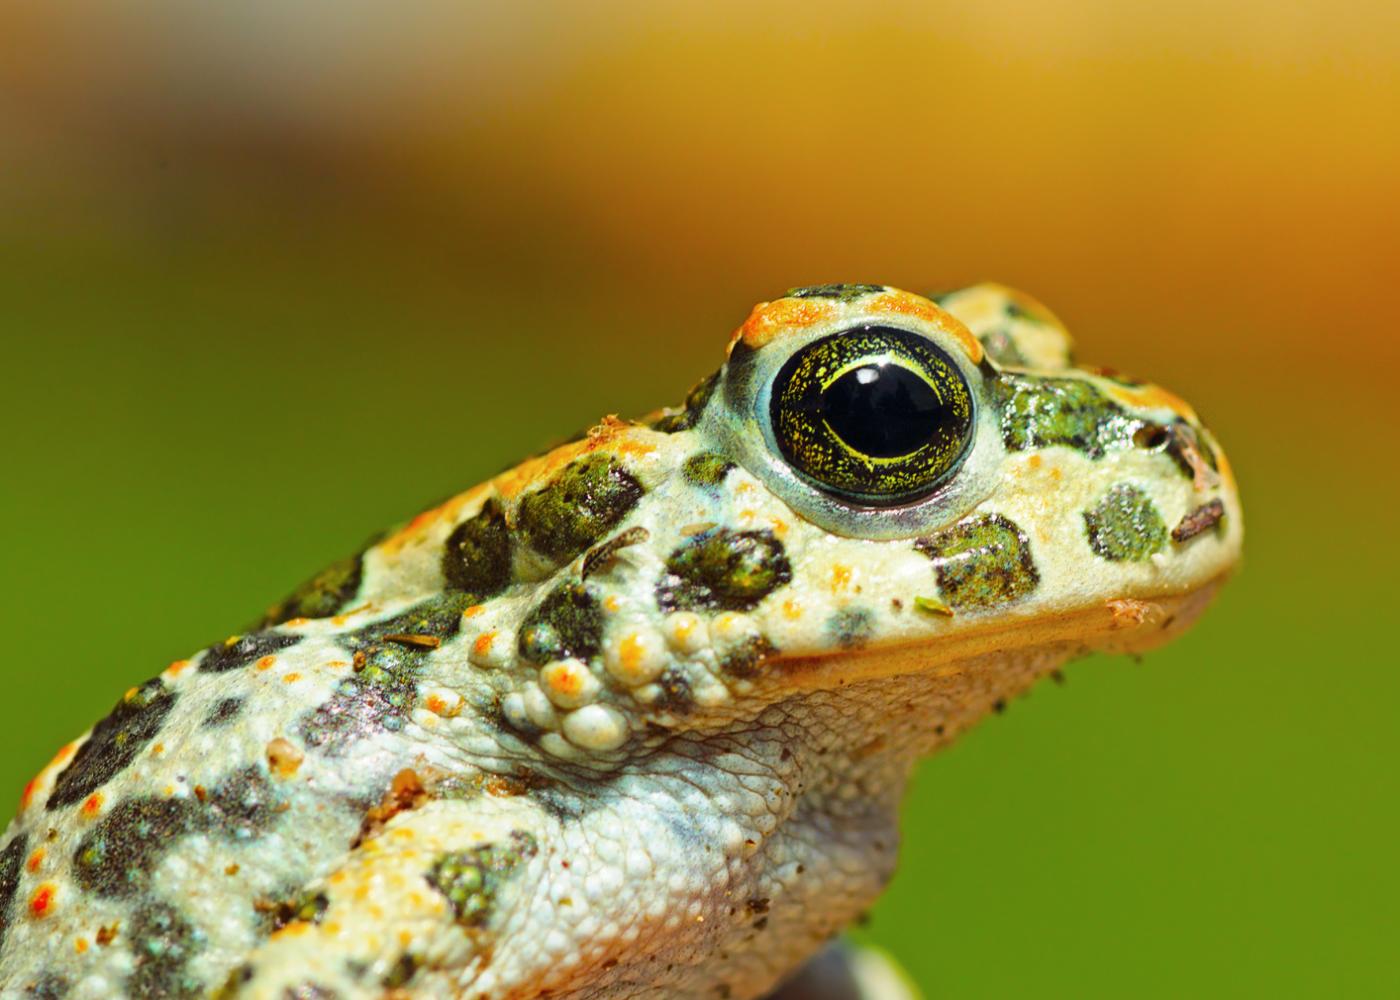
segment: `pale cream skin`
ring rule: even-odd
[[[0,851],[0,996],[42,988],[67,997],[159,996],[452,997],[764,997],[874,901],[895,868],[897,809],[911,765],[1066,660],[1090,650],[1140,651],[1189,626],[1238,559],[1243,524],[1230,465],[1188,406],[1166,392],[1070,368],[1068,335],[1043,306],[999,286],[981,285],[932,300],[880,287],[762,303],[733,338],[729,362],[707,403],[658,427],[607,420],[584,438],[467,491],[366,550],[333,615],[282,620],[267,632],[175,663],[84,744],[72,743],[32,783]],[[821,492],[783,466],[758,405],[781,362],[807,343],[870,321],[925,337],[954,361],[978,400],[971,446],[957,472],[930,497],[897,509],[867,510]],[[705,601],[674,585],[688,547],[713,538],[721,556],[746,532],[765,541],[742,596]],[[602,463],[613,506],[588,522],[566,504],[555,522],[528,507],[587,461]],[[886,968],[858,961],[865,997],[908,995]],[[1096,402],[1049,421],[1047,384]],[[1091,427],[1093,444],[1047,440]]]

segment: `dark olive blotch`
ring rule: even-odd
[[[12,916],[11,911],[19,883],[21,866],[27,851],[28,839],[26,835],[20,834],[13,837],[0,854],[0,944],[3,944]]]
[[[844,649],[858,648],[868,642],[873,632],[873,617],[869,609],[848,607],[834,613],[828,623],[828,630],[835,644]]]
[[[942,597],[954,609],[975,609],[995,607],[1027,596],[1038,587],[1039,576],[1032,557],[1028,538],[1013,522],[999,515],[988,515],[961,522],[915,543],[915,549],[934,561],[937,580]]]
[[[519,500],[518,527],[527,545],[560,564],[568,562],[596,543],[636,505],[644,493],[642,486],[621,464],[610,456],[595,453],[571,463],[549,484]]]
[[[566,657],[575,657],[586,660],[597,655],[601,647],[602,614],[597,595],[587,583],[568,579],[552,590],[524,619],[519,632],[518,647],[522,657],[535,663],[544,663]]]
[[[121,898],[138,895],[148,886],[152,871],[176,839],[192,830],[195,822],[192,801],[183,798],[143,797],[121,801],[80,840],[73,857],[73,873],[78,885],[101,896]]]
[[[354,672],[340,681],[332,697],[302,718],[298,731],[308,746],[330,754],[341,752],[354,740],[381,731],[400,731],[417,698],[417,679],[432,652],[460,630],[462,612],[474,602],[474,594],[451,590],[424,601],[397,616],[368,625],[340,639],[353,655]]]
[[[1134,433],[1141,424],[1089,382],[1073,378],[1050,378],[1006,374],[991,384],[1000,409],[1003,440],[1009,450],[1015,451],[1059,445],[1078,450],[1091,459],[1101,458],[1109,449],[1132,447]]]
[[[194,999],[206,995],[202,978],[189,970],[189,963],[202,952],[206,944],[204,934],[192,925],[173,907],[165,903],[150,902],[138,909],[126,929],[126,937],[133,954],[134,969],[126,984],[126,994],[135,997]]]
[[[513,831],[508,841],[498,844],[488,844],[440,856],[426,875],[426,880],[446,898],[453,911],[457,924],[469,927],[480,926],[488,919],[494,899],[500,887],[517,868],[537,852],[536,840],[524,831]]]
[[[1143,490],[1131,484],[1121,483],[1114,486],[1094,507],[1083,514],[1089,545],[1098,556],[1110,561],[1142,561],[1165,548],[1168,536],[1168,529],[1157,507]]]
[[[258,767],[248,767],[234,772],[223,778],[208,795],[207,806],[209,811],[202,822],[233,841],[247,841],[260,834],[278,818],[280,804],[267,778]]]
[[[884,292],[884,286],[872,284],[849,283],[845,284],[829,284],[792,288],[786,294],[789,298],[826,298],[846,302],[853,302],[867,295]]]
[[[269,609],[259,623],[260,627],[267,627],[295,618],[328,618],[340,611],[354,598],[362,583],[362,556],[356,555],[332,564],[296,589],[291,595]]]
[[[259,632],[241,636],[235,636],[212,646],[206,651],[199,665],[199,671],[209,673],[222,673],[241,668],[265,656],[275,654],[297,644],[301,640],[301,636],[268,632]]]
[[[50,810],[79,801],[105,784],[129,765],[159,731],[177,696],[157,677],[128,693],[107,717],[97,724],[90,735],[56,779],[54,788],[45,807]]]
[[[709,452],[701,452],[690,456],[682,463],[681,474],[688,484],[705,489],[716,488],[736,465],[720,454]]]
[[[657,587],[658,604],[664,610],[687,609],[750,610],[775,589],[791,581],[791,568],[782,545],[770,530],[735,531],[719,529],[693,537],[673,551],[667,561],[666,570]]]
[[[495,498],[486,501],[478,514],[457,526],[447,540],[442,562],[443,575],[450,587],[471,593],[479,600],[492,596],[506,587],[511,582],[511,540],[503,509]]]

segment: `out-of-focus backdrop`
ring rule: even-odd
[[[378,4],[357,0],[199,4],[174,0],[58,0],[0,7],[0,404],[3,411],[0,781],[11,793],[134,682],[235,628],[311,571],[391,522],[608,412],[635,414],[674,400],[718,362],[725,339],[753,301],[808,282],[879,281],[922,290],[990,277],[1031,290],[1072,325],[1082,357],[1163,382],[1193,400],[1230,450],[1245,495],[1248,554],[1242,572],[1192,635],[1149,658],[1083,661],[923,767],[908,805],[902,872],[861,933],[893,949],[931,997],[1380,996],[1399,990],[1400,662],[1395,642],[1400,221],[1400,8],[1393,2],[1194,0],[1175,5],[997,0],[975,3]]]

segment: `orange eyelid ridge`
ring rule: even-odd
[[[920,320],[933,326],[956,341],[972,365],[980,364],[984,356],[984,351],[980,342],[961,321],[926,298],[912,293],[893,289],[861,303],[862,311],[874,314],[890,314],[906,316]]]

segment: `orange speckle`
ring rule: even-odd
[[[640,457],[645,457],[656,450],[655,446],[630,438],[622,438],[615,444],[615,449],[618,454]]]
[[[561,696],[575,696],[581,691],[583,684],[581,673],[576,670],[561,668],[548,671],[548,687]]]
[[[281,736],[269,741],[265,749],[270,771],[279,776],[285,778],[295,774],[300,767],[304,759],[304,754],[292,743]]]
[[[603,605],[606,611],[611,612],[617,612],[621,606],[619,598],[615,595],[608,595],[604,600]]]
[[[405,930],[401,930],[398,934],[398,937],[400,945],[406,948],[411,945],[413,941],[413,937],[411,933]]]
[[[327,661],[323,666],[328,669],[343,669],[351,665],[348,661],[338,660],[334,660],[330,661]]]
[[[94,792],[85,799],[80,810],[84,818],[91,819],[96,817],[100,811],[104,801],[103,793],[99,792]]]
[[[1038,453],[1032,453],[1027,460],[1027,465],[1032,469],[1039,469],[1043,463],[1043,457]]]
[[[484,656],[489,655],[496,633],[494,631],[483,633],[476,638],[473,643],[473,651],[480,656]]]
[[[835,307],[827,301],[816,299],[783,298],[772,302],[765,302],[757,304],[736,335],[735,340],[741,340],[749,347],[755,349],[761,348],[786,331],[808,327],[835,315]]]
[[[176,792],[175,786],[167,784],[162,790],[163,794],[167,797],[173,797]]]
[[[50,766],[56,766],[66,761],[75,751],[79,742],[75,740],[68,743],[59,750],[51,762]]]
[[[224,871],[227,876],[234,876],[239,872],[240,866],[236,863],[231,863],[225,867]]]
[[[785,536],[789,529],[788,524],[783,520],[779,518],[772,518],[770,522],[772,530],[777,537],[781,538]]]
[[[271,668],[276,663],[276,657],[272,655],[268,655],[259,659],[256,664],[256,668],[260,671],[265,671]]]
[[[343,883],[348,876],[347,875],[344,870],[337,870],[328,877],[328,882],[333,885],[337,885]]]
[[[165,749],[164,744],[158,742],[152,746],[152,754],[159,755],[163,753]]]
[[[478,604],[467,608],[462,613],[462,617],[470,619],[479,615],[485,611],[486,606],[483,604]]]
[[[290,672],[281,678],[284,683],[292,683],[302,678],[300,673],[294,672]]]
[[[623,669],[630,674],[635,673],[646,651],[636,633],[630,633],[621,640],[618,649],[618,658]],[[687,623],[684,627],[687,634],[693,626]]]
[[[31,803],[38,786],[39,781],[39,777],[35,777],[26,783],[22,792],[20,804],[21,810],[27,809]]]
[[[167,667],[165,672],[169,678],[173,678],[177,676],[190,666],[190,661],[186,659],[181,659],[173,662]]]
[[[37,887],[31,897],[29,904],[29,913],[36,918],[43,918],[47,916],[53,911],[57,889],[55,884],[46,882]]]
[[[322,932],[327,935],[336,936],[340,934],[342,930],[341,926],[338,922],[332,921],[326,921],[322,926]]]
[[[274,940],[279,938],[300,936],[304,934],[310,929],[311,925],[307,922],[298,920],[287,924],[276,931],[270,937]]]
[[[447,709],[447,705],[443,698],[436,695],[429,695],[425,700],[425,706],[429,712],[438,715],[444,714]]]
[[[838,593],[848,588],[852,578],[852,571],[850,567],[842,564],[833,564],[831,574],[830,588],[833,593]]]
[[[786,599],[782,605],[782,613],[788,619],[794,621],[798,620],[802,617],[804,610],[800,602],[794,599]]]
[[[80,937],[75,940],[74,945],[75,952],[79,954],[85,953],[89,947],[89,943],[86,938]]]
[[[282,623],[282,627],[291,628],[301,627],[309,623],[309,619],[304,617],[294,617]]]
[[[42,863],[46,855],[46,849],[42,846],[35,849],[31,854],[27,860],[26,865],[27,870],[31,873],[35,873]]]

